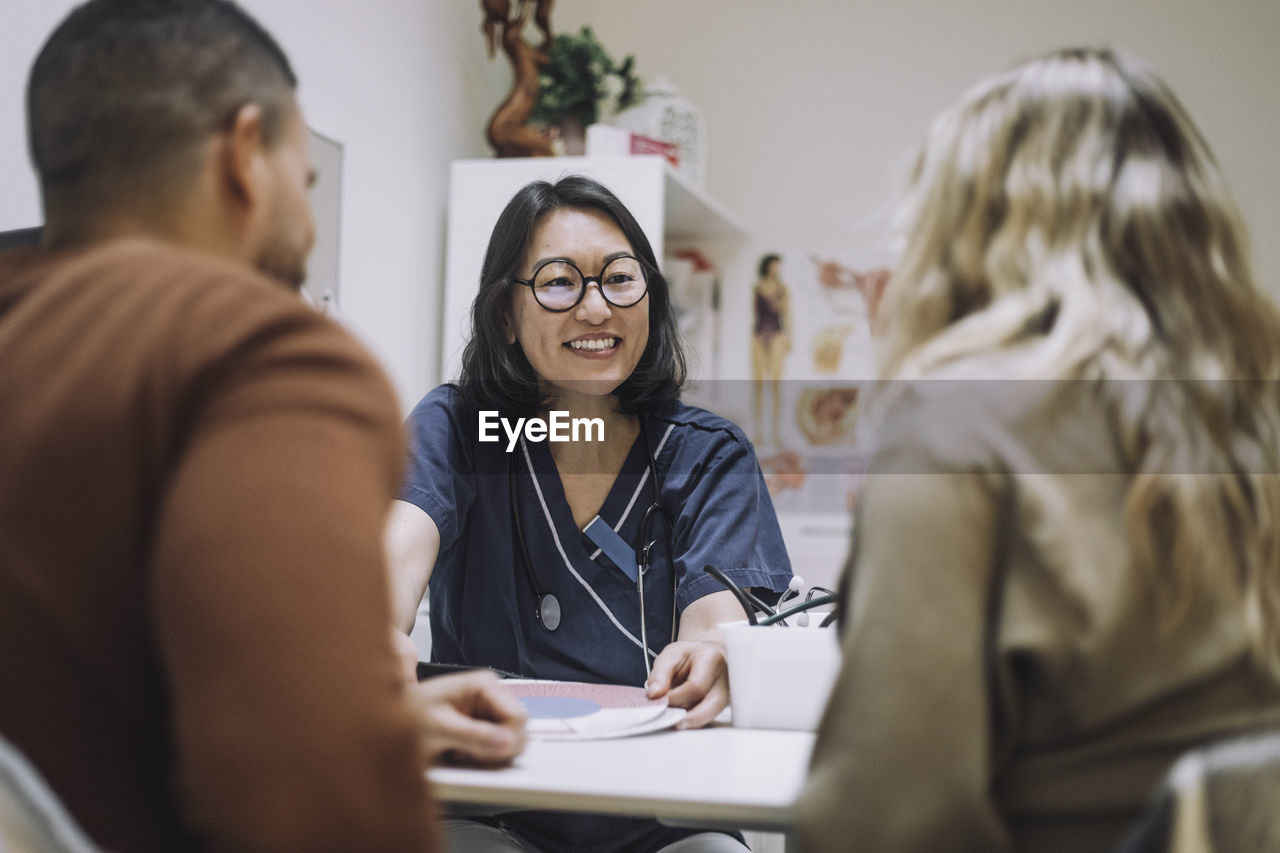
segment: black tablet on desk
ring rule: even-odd
[[[423,681],[436,676],[463,672],[487,670],[504,679],[519,679],[525,677],[520,675],[489,667],[431,662],[421,662],[417,663],[417,681]]]

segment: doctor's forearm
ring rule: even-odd
[[[385,532],[385,545],[395,625],[407,633],[413,630],[419,605],[424,594],[439,551],[440,539],[439,531],[434,521],[420,507],[397,499],[392,505]]]
[[[721,623],[745,619],[747,615],[731,592],[724,590],[701,598],[691,603],[681,614],[678,639],[682,641],[709,642],[724,647],[723,633],[718,627]]]

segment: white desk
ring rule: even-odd
[[[804,783],[814,739],[813,733],[744,729],[721,726],[697,730],[664,732],[621,739],[566,742],[531,740],[524,754],[510,767],[494,770],[435,768],[429,774],[437,801],[498,809],[541,809],[607,813],[631,816],[654,816],[669,824],[786,832],[794,822],[794,805]]]

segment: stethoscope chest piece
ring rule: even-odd
[[[633,548],[631,555],[606,551],[621,569],[634,558],[637,569],[635,577],[639,602],[640,618],[640,645],[644,655],[646,673],[650,672],[644,597],[644,578],[650,566],[651,552],[655,543],[649,536],[651,525],[657,516],[667,517],[659,503],[661,493],[654,453],[643,417],[640,420],[640,433],[645,446],[649,475],[652,485],[653,501],[642,517],[639,532],[640,545]],[[559,628],[563,616],[560,602],[555,594],[545,591],[534,569],[523,527],[518,496],[517,462],[513,456],[509,464],[509,506],[514,528],[516,553],[537,603],[536,616],[543,629],[553,633]],[[676,578],[672,573],[673,591],[672,640],[674,640],[676,619],[675,608]],[[608,534],[626,549],[626,543],[597,516],[596,521],[606,528]],[[530,463],[530,478],[537,479]],[[598,546],[605,548],[595,537],[591,536]],[[671,525],[668,518],[668,536]],[[525,448],[521,439],[521,452]],[[587,532],[590,537],[590,525]]]
[[[538,617],[541,624],[546,630],[554,632],[560,626],[562,614],[560,603],[557,597],[552,593],[545,593],[538,600]]]

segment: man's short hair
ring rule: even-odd
[[[200,142],[232,121],[238,110],[247,103],[258,103],[263,111],[263,133],[269,145],[279,137],[297,80],[281,47],[253,18],[229,0],[91,0],[74,9],[49,37],[32,67],[26,94],[30,154],[44,193],[46,207],[114,199],[117,193],[157,192],[160,183],[178,178],[195,162]]]

